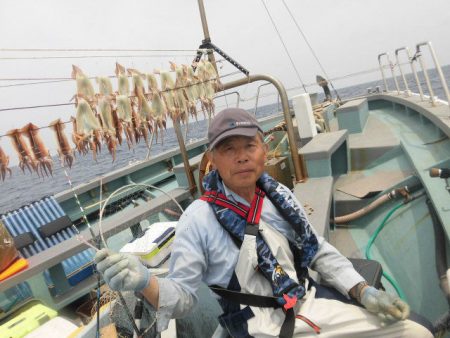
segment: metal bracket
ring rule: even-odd
[[[198,49],[197,54],[194,60],[194,64],[195,63],[199,62],[203,54],[204,53],[200,50],[203,49],[208,49],[213,50],[223,57],[223,58],[229,62],[240,71],[246,75],[247,76],[249,75],[249,71],[218,47],[212,43],[210,39],[204,39]],[[207,53],[212,53],[212,51],[211,51]],[[195,66],[193,66],[193,67],[195,71]]]

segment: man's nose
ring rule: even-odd
[[[237,159],[238,163],[244,163],[248,161],[248,155],[245,149],[238,149],[237,154]]]

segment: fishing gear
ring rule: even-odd
[[[77,239],[81,239],[87,245],[97,251],[101,248],[101,244],[90,223],[86,216],[86,214],[76,193],[69,175],[62,162],[61,165],[63,170],[69,184],[71,190],[79,207],[82,214],[82,217],[88,227],[89,230],[93,239],[97,239],[96,242],[96,246],[94,246],[87,241],[81,234],[77,227],[73,223],[72,226],[76,231],[77,235]],[[97,322],[96,337],[99,338],[100,336],[100,296],[101,278],[99,273],[97,271]],[[117,291],[119,297],[124,307],[125,312],[130,319],[133,328],[139,337],[140,333],[136,325],[134,321],[130,310],[127,306],[123,297],[120,291]],[[101,235],[101,239],[106,248],[106,243],[104,240],[103,235]],[[100,179],[100,192],[102,189],[102,179]],[[100,216],[100,223],[101,221],[101,214]],[[100,201],[101,204],[101,198]]]

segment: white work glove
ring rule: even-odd
[[[148,286],[151,275],[149,271],[141,262],[138,257],[130,254],[120,253],[116,253],[106,249],[102,249],[96,253],[94,259],[97,265],[97,269],[102,275],[104,280],[112,290],[119,291],[140,291]]]
[[[409,317],[410,310],[408,304],[403,301],[399,298],[383,291],[377,289],[371,286],[362,289],[361,304],[369,311],[376,314],[383,320],[392,321],[403,320]]]

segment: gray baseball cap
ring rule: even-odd
[[[212,120],[208,130],[209,150],[213,149],[219,142],[230,136],[244,136],[253,137],[256,135],[258,130],[263,132],[255,117],[244,109],[236,108],[228,108],[218,113]]]

